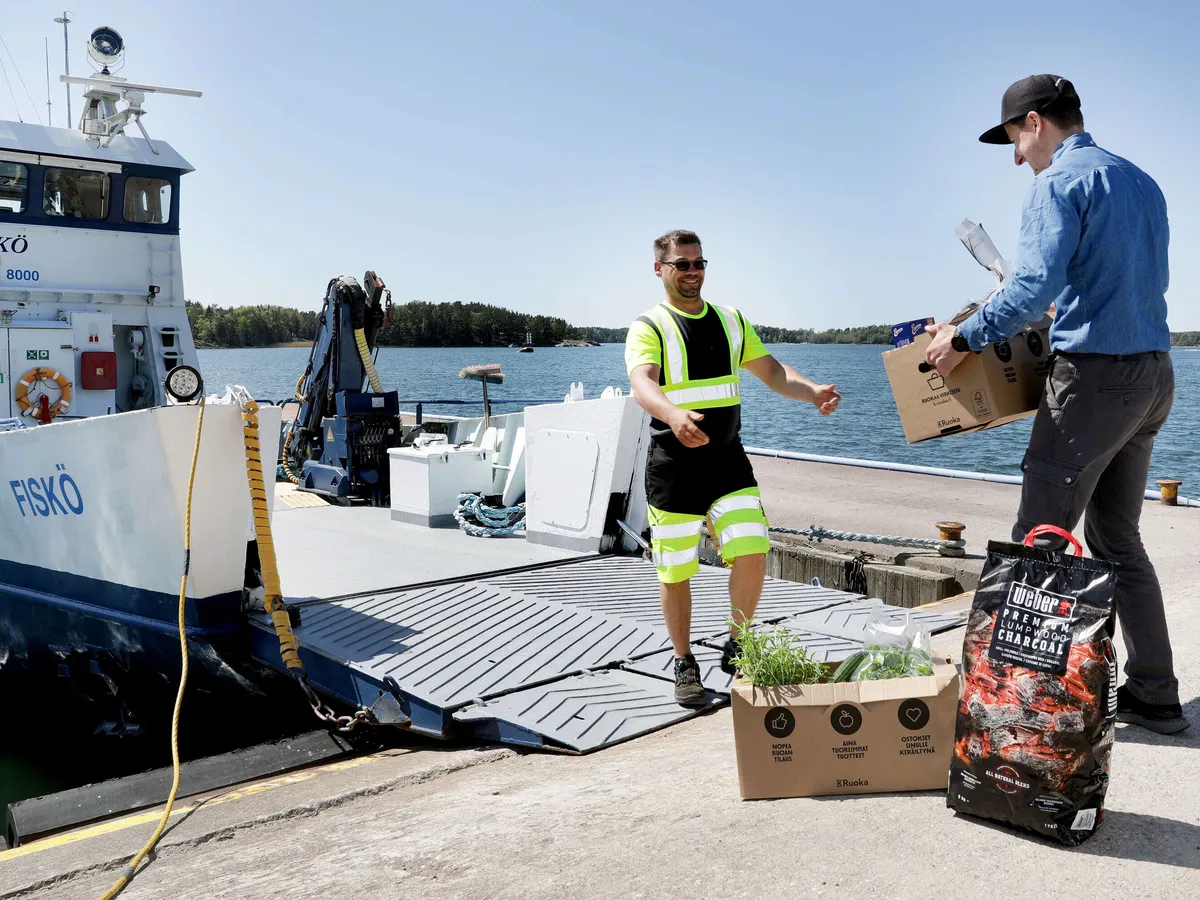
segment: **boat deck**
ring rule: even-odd
[[[529,544],[520,538],[474,538],[449,529],[433,530],[391,521],[386,510],[291,506],[283,489],[274,524],[285,597],[300,610],[301,623],[295,630],[313,686],[349,705],[372,707],[378,716],[440,739],[465,734],[508,743],[586,753],[699,715],[673,703],[672,650],[662,619],[654,566],[638,558],[573,553]],[[824,661],[839,661],[862,645],[863,627],[874,610],[883,609],[896,618],[910,613],[934,633],[961,626],[961,614],[904,610],[844,591],[768,578],[758,612],[760,623],[783,626]],[[729,702],[730,679],[718,667],[728,611],[726,570],[704,566],[693,582],[692,641],[712,708]],[[253,652],[263,663],[279,669],[278,643],[267,617],[253,619]]]

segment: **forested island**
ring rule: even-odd
[[[627,328],[573,326],[561,318],[521,313],[483,303],[432,303],[415,301],[393,306],[391,320],[379,334],[378,345],[390,347],[502,347],[523,343],[528,332],[535,346],[553,346],[565,340],[624,343]],[[317,312],[277,306],[224,307],[187,302],[187,310],[196,346],[203,348],[257,348],[312,341],[316,330]],[[819,331],[811,330],[754,325],[764,343],[857,344],[890,345],[891,339],[890,325],[877,325]],[[1172,343],[1177,346],[1200,346],[1200,332],[1173,332]]]

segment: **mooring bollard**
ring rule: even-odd
[[[1178,498],[1178,491],[1183,482],[1181,480],[1169,479],[1160,479],[1156,481],[1160,488],[1160,492],[1161,502],[1165,505],[1176,506]]]
[[[940,540],[949,541],[963,541],[962,534],[966,526],[960,522],[945,521],[936,523]],[[950,557],[960,557],[965,556],[965,547],[961,548],[938,548],[939,555]]]

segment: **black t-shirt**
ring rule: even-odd
[[[696,317],[684,316],[666,306],[681,334],[686,353],[689,381],[730,376],[733,372],[729,341],[720,313],[709,303],[703,316]],[[698,410],[704,417],[696,424],[709,438],[708,448],[711,452],[738,442],[741,422],[740,404],[736,405]],[[656,446],[671,457],[694,452],[680,443],[666,423],[652,417],[650,425],[651,435]],[[638,318],[658,332],[658,325],[650,317],[642,316]],[[659,384],[665,386],[665,367],[660,367]]]

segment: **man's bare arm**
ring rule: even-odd
[[[812,403],[817,406],[822,415],[828,415],[836,409],[840,401],[840,395],[833,384],[819,385],[804,376],[792,367],[782,363],[769,354],[745,363],[745,368],[757,377],[773,391],[787,398]]]

